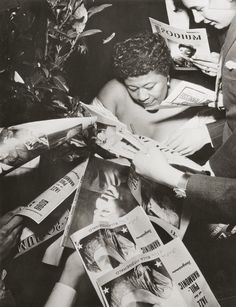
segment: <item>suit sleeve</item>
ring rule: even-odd
[[[225,119],[221,119],[215,122],[211,123],[210,123],[206,125],[210,136],[213,147],[216,149],[220,147],[222,143],[223,132],[225,124]]]
[[[225,178],[221,177],[212,177],[205,175],[200,175],[196,174],[191,176],[188,182],[186,191],[187,199],[198,217],[205,219],[208,222],[219,223],[236,223],[236,179]]]
[[[211,168],[216,176],[228,178],[236,178],[236,129],[233,133],[227,140],[211,157],[209,161]]]

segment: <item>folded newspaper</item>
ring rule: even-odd
[[[115,307],[127,307],[136,304],[151,304],[157,306],[164,306],[169,307],[178,306],[195,307],[200,306],[217,307],[219,305],[202,274],[191,256],[180,239],[175,239],[164,245],[155,231],[151,223],[142,209],[139,207],[134,209],[124,216],[119,218],[113,223],[95,223],[76,232],[71,236],[74,245],[81,258],[87,272],[104,306]]]
[[[40,155],[45,151],[55,147],[67,141],[76,135],[82,134],[82,131],[93,125],[96,121],[96,117],[86,117],[84,118],[69,118],[48,120],[28,123],[0,129],[0,176],[4,175]]]
[[[192,57],[204,60],[211,60],[210,51],[208,39],[207,34],[205,28],[185,29],[177,28],[161,22],[152,18],[149,18],[151,26],[153,33],[158,33],[163,36],[171,52],[171,55],[173,59],[175,70],[195,70],[199,69],[193,64]]]
[[[66,225],[73,199],[73,193],[76,189],[79,190],[81,185],[84,173],[88,163],[88,159],[74,168],[68,173],[61,178],[32,201],[15,214],[28,218],[24,220],[25,229],[24,227],[18,246],[17,256],[21,255],[49,239],[57,235],[63,231]]]

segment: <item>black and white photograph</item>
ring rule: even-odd
[[[0,307],[98,307],[107,306],[136,307],[141,306],[236,307],[236,149],[236,0],[0,0]],[[154,250],[164,264],[166,272],[156,269],[147,259]],[[99,283],[102,279],[109,291],[103,295]],[[100,277],[91,281],[90,275],[97,272]],[[158,278],[160,282],[159,293],[154,292]],[[131,288],[127,286],[129,278],[133,280]],[[185,258],[183,250],[187,251],[190,259]]]

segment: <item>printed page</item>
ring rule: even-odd
[[[166,24],[152,18],[149,18],[151,25],[153,33],[158,33],[165,38],[167,44],[170,49],[173,60],[175,65],[175,69],[180,70],[195,70],[199,69],[192,63],[191,58],[193,57],[204,60],[210,60],[210,50],[206,30],[205,28],[187,29],[177,28]]]
[[[39,224],[54,210],[70,195],[74,192],[76,188],[78,189],[81,185],[83,176],[86,169],[88,163],[88,159],[77,166],[64,176],[55,183],[31,202],[22,210],[17,214],[19,215],[26,216],[34,221]]]

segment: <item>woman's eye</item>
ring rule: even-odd
[[[150,85],[152,86],[145,86],[145,89],[149,90],[153,89],[154,85]]]
[[[137,88],[129,88],[131,87],[127,88],[132,92],[138,91],[137,90]]]

